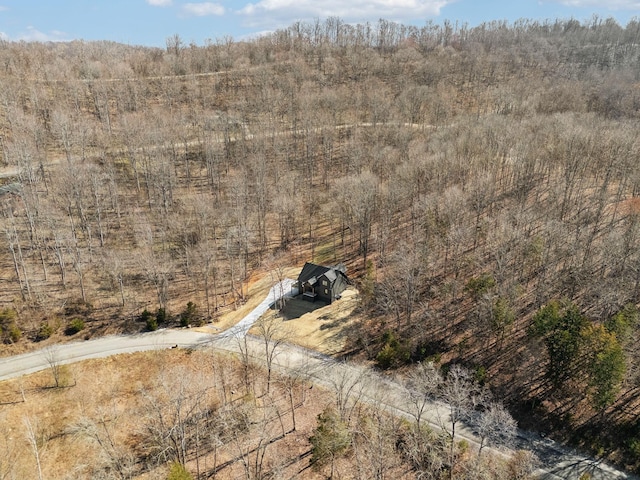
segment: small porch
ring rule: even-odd
[[[308,283],[303,284],[303,289],[302,293],[303,299],[309,301],[314,302],[317,296],[317,294],[314,287]]]

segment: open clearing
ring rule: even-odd
[[[134,448],[136,441],[130,433],[143,431],[142,415],[154,410],[155,401],[148,403],[148,394],[164,385],[173,391],[176,382],[196,386],[218,375],[223,385],[229,381],[228,356],[200,350],[166,350],[160,351],[121,355],[64,366],[62,380],[63,388],[54,388],[50,370],[0,383],[0,433],[0,452],[20,465],[21,478],[33,478],[33,460],[25,434],[26,422],[30,423],[48,442],[42,462],[50,478],[68,478],[63,475],[71,468],[76,472],[87,471],[99,457],[87,441],[74,433],[74,427],[92,418],[106,428],[122,428],[122,433],[113,431],[113,437],[120,445]],[[325,350],[329,344],[340,345],[350,324],[357,297],[356,290],[352,290],[329,307],[293,300],[280,319],[292,332],[291,337],[310,345],[319,342]],[[592,472],[592,478],[632,478],[614,470],[603,464],[567,451],[551,442],[551,447],[545,444],[545,452],[552,447],[553,454],[541,476],[545,479],[578,478],[585,471]],[[330,401],[324,394],[321,399],[315,395],[310,409],[301,414],[304,427],[294,436],[285,436],[280,447],[287,451],[294,446],[298,452],[295,466],[299,472],[306,470],[309,435],[319,409]],[[345,369],[353,373],[363,368],[316,358],[312,376],[322,385],[331,387]],[[395,412],[404,404],[404,392],[400,386],[380,378],[385,386],[385,404]],[[278,360],[286,368],[294,368],[296,362],[309,368],[311,358],[300,349],[290,349]],[[364,398],[379,400],[380,384],[367,382],[374,390],[364,394]],[[139,477],[165,479],[167,474],[161,468]],[[252,356],[260,357],[261,345],[257,339],[252,339]],[[437,426],[440,410],[437,406],[428,413],[436,416],[429,422]],[[213,344],[214,348],[230,347],[228,338],[220,336],[221,344]],[[540,447],[539,442],[529,440],[523,447]],[[206,390],[219,396],[220,388],[216,385]],[[240,387],[240,383],[232,389],[226,388],[233,396]],[[231,477],[222,474],[220,478],[235,478],[236,472],[229,472]],[[373,379],[377,376],[368,374],[366,378]],[[286,407],[284,396],[280,403]],[[273,311],[264,315],[276,315]]]
[[[342,293],[342,298],[329,305],[319,302],[310,302],[303,300],[301,296],[288,300],[284,308],[280,313],[270,310],[264,314],[262,318],[279,318],[290,342],[329,355],[336,355],[343,352],[350,328],[355,321],[354,312],[358,304],[358,292],[353,288],[349,288]],[[256,333],[255,328],[249,333]]]
[[[283,310],[279,313],[272,309],[268,310],[261,318],[266,319],[279,318],[287,334],[287,341],[329,355],[335,355],[341,353],[344,349],[350,329],[356,320],[354,313],[358,304],[358,293],[355,288],[350,287],[342,293],[341,298],[330,305],[319,302],[309,302],[304,300],[299,296],[288,300]],[[196,329],[198,331],[215,334],[230,328],[241,320],[255,308],[265,298],[273,284],[278,281],[275,275],[266,274],[261,278],[250,281],[246,296],[247,302],[237,309],[226,313],[215,322]],[[282,271],[284,278],[297,278],[302,267],[288,267]],[[257,334],[256,328],[249,330],[249,334]]]

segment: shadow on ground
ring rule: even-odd
[[[288,300],[283,308],[280,312],[280,315],[286,320],[291,320],[299,318],[306,314],[328,305],[324,302],[320,301],[311,302],[303,299],[302,294]]]

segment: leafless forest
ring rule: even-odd
[[[198,46],[170,36],[165,50],[108,43],[0,43],[0,137],[2,152],[0,291],[2,334],[7,349],[48,336],[78,316],[94,332],[141,330],[137,318],[144,309],[178,315],[191,300],[208,320],[243,301],[250,276],[278,265],[302,265],[306,260],[346,264],[361,293],[361,315],[350,353],[373,360],[383,369],[403,368],[419,361],[466,365],[507,404],[522,426],[541,428],[635,469],[640,461],[640,424],[637,420],[640,367],[638,355],[640,284],[640,167],[638,160],[640,123],[640,21],[621,26],[611,20],[492,23],[473,28],[450,24],[409,27],[388,22],[351,26],[334,19],[291,27],[246,43],[225,39]]]

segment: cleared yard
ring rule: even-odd
[[[354,320],[353,314],[358,304],[358,293],[355,288],[349,287],[341,294],[341,298],[329,305],[319,301],[311,302],[302,299],[300,295],[287,301],[284,309],[279,313],[272,309],[266,312],[261,318],[265,319],[278,318],[288,332],[288,341],[330,355],[334,355],[343,352],[348,333]],[[278,280],[277,276],[267,273],[258,279],[250,281],[246,296],[247,302],[236,310],[230,311],[221,316],[217,321],[199,328],[196,330],[211,333],[217,333],[229,329],[240,321],[264,300],[270,289]],[[302,267],[290,267],[283,270],[283,278],[297,279]],[[248,333],[258,335],[257,330],[253,327]]]
[[[349,288],[342,293],[342,298],[329,305],[319,302],[311,302],[304,300],[299,296],[289,300],[283,310],[279,313],[271,309],[261,318],[279,318],[290,337],[290,342],[330,355],[338,354],[343,351],[352,324],[355,320],[353,314],[358,304],[358,292],[353,288]],[[256,334],[256,330],[252,329],[249,333]]]

